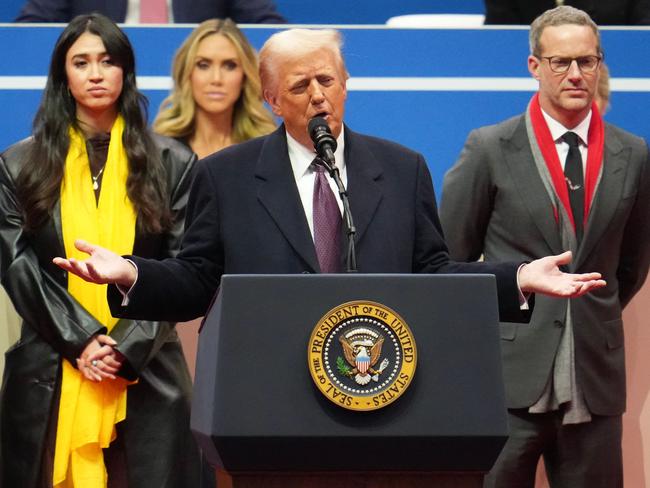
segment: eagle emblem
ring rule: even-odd
[[[339,357],[337,361],[339,372],[353,379],[358,385],[367,385],[371,380],[378,381],[380,375],[390,362],[385,358],[376,370],[375,367],[380,358],[384,339],[380,334],[373,330],[365,327],[359,327],[351,330],[339,338],[344,353],[345,361]]]

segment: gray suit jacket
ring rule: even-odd
[[[573,300],[571,307],[575,344],[576,374],[590,412],[600,415],[620,415],[625,409],[625,367],[622,310],[644,283],[650,260],[650,174],[647,145],[643,140],[606,123],[604,160],[602,178],[595,194],[582,242],[570,268],[576,272],[599,271],[607,281],[606,287]],[[483,253],[486,261],[529,260],[562,252],[560,233],[551,202],[533,159],[523,116],[518,116],[497,125],[480,128],[470,134],[458,161],[445,176],[440,212],[442,224],[453,260],[477,260]],[[508,408],[527,408],[538,400],[549,378],[566,318],[566,300],[538,296],[530,325],[501,323],[502,351]]]

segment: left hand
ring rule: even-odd
[[[562,272],[559,267],[571,262],[572,254],[570,250],[558,255],[548,256],[533,261],[521,267],[518,276],[518,280],[521,291],[527,293],[539,293],[555,297],[575,298],[595,289],[606,286],[606,281],[602,279],[601,274],[596,272],[576,274]]]
[[[121,367],[124,360],[124,356],[112,347],[118,344],[110,337],[106,335],[96,335],[88,344],[76,362],[79,370],[86,378],[92,381],[98,382],[104,379],[116,379],[115,375]]]

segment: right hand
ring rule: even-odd
[[[105,379],[116,379],[116,374],[121,367],[125,357],[114,348],[117,344],[110,336],[104,335],[96,335],[91,339],[82,352],[80,357],[76,360],[78,370],[88,379],[94,382],[99,382]]]
[[[137,269],[127,260],[109,250],[79,239],[75,241],[75,247],[82,252],[89,254],[89,258],[85,260],[78,260],[74,258],[65,259],[67,258],[55,257],[53,263],[63,269],[80,277],[86,281],[98,284],[115,284],[120,285],[126,288],[130,288],[135,282],[137,278]]]

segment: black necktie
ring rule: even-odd
[[[563,140],[569,145],[569,149],[565,164],[564,171],[575,228],[576,239],[578,244],[580,243],[583,235],[584,203],[584,188],[583,167],[581,154],[579,148],[579,137],[573,132],[566,132],[563,136]]]

